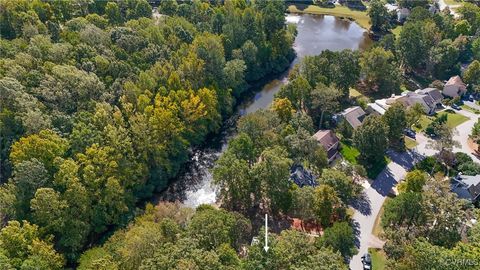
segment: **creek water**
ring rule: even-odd
[[[235,115],[223,123],[222,131],[206,143],[202,148],[193,150],[191,157],[184,169],[168,188],[155,196],[154,202],[165,200],[172,201],[179,201],[190,207],[195,207],[201,204],[211,204],[216,202],[216,195],[215,188],[211,185],[212,177],[210,170],[215,162],[226,148],[229,140],[235,135],[235,124],[239,116],[269,107],[280,87],[288,82],[288,75],[293,66],[306,56],[317,55],[326,50],[339,51],[344,49],[361,50],[371,45],[372,41],[369,37],[367,32],[356,23],[331,16],[300,14],[287,14],[286,19],[287,23],[296,24],[298,33],[293,46],[297,56],[286,71],[259,87],[254,95],[238,106]]]

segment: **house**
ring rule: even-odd
[[[459,198],[468,200],[473,203],[475,203],[478,201],[480,193],[480,175],[472,176],[468,176],[459,174],[459,175],[451,179],[451,191],[457,194]]]
[[[401,23],[402,23],[407,19],[410,14],[410,10],[407,8],[402,8],[397,10],[397,21]]]
[[[442,105],[443,100],[443,96],[439,89],[433,88],[427,88],[420,90],[420,89],[415,91],[416,93],[430,96],[433,100],[435,104],[436,107],[441,107]]]
[[[467,86],[462,80],[459,76],[454,76],[449,79],[446,83],[443,90],[443,95],[453,98],[464,95],[465,94],[467,90]]]
[[[412,106],[416,104],[420,104],[424,110],[425,114],[433,114],[437,107],[441,106],[441,102],[443,101],[443,97],[440,92],[440,91],[434,88],[428,88],[421,90],[417,90],[416,92],[412,92],[408,91],[404,92],[400,95],[393,95],[389,98],[381,99],[377,100],[373,103],[369,103],[367,106],[367,111],[371,114],[383,115],[388,108],[395,103],[399,103],[403,104],[407,108]]]
[[[330,163],[334,161],[339,155],[339,140],[338,138],[332,130],[319,130],[318,132],[313,135],[313,136],[323,147],[327,153],[328,162]]]
[[[291,168],[290,175],[290,179],[296,184],[300,187],[307,186],[316,186],[317,184],[316,180],[312,173],[304,168],[303,166],[299,165],[293,165]]]
[[[433,98],[426,94],[420,94],[413,92],[409,92],[404,96],[406,97],[405,101],[407,107],[410,107],[416,104],[420,104],[424,110],[425,113],[429,115],[434,114],[437,107],[437,106]]]
[[[354,106],[356,107],[352,107],[348,108],[342,112],[338,115],[337,114],[338,122],[339,122],[344,120],[348,122],[350,126],[354,129],[361,125],[366,115],[365,111],[360,107],[358,106]]]

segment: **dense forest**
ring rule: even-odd
[[[278,1],[228,1],[224,3],[162,1],[158,9],[160,14],[152,14],[152,6],[145,0],[111,1],[53,1],[1,0],[0,5],[0,113],[1,163],[0,212],[6,226],[2,232],[0,253],[2,269],[38,267],[42,269],[58,269],[67,264],[74,264],[83,250],[102,239],[105,234],[127,224],[135,214],[136,202],[151,197],[153,190],[161,190],[174,177],[188,158],[190,148],[203,142],[207,134],[216,132],[250,83],[287,68],[294,55],[292,47],[296,29],[285,25],[283,3]]]

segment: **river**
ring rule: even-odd
[[[300,14],[287,14],[286,22],[296,24],[298,33],[294,43],[294,48],[296,52],[296,57],[292,62],[289,69],[261,87],[255,95],[238,106],[236,115],[225,122],[221,133],[209,141],[206,147],[193,151],[191,159],[185,166],[185,170],[171,183],[167,189],[157,196],[155,201],[167,200],[172,201],[180,201],[191,207],[195,207],[201,204],[211,204],[216,202],[216,194],[214,189],[211,185],[212,176],[210,170],[213,166],[215,161],[227,147],[229,138],[235,135],[235,124],[238,116],[258,110],[269,107],[275,95],[288,80],[288,74],[295,64],[299,62],[304,56],[317,55],[326,50],[338,51],[344,49],[361,50],[367,48],[372,42],[366,31],[354,22],[344,20],[331,16]]]

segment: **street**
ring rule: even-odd
[[[435,153],[433,150],[428,148],[429,139],[422,134],[418,133],[416,138],[418,145],[413,149],[403,153],[389,152],[388,155],[392,161],[388,165],[378,176],[371,185],[366,184],[363,197],[360,202],[354,205],[355,212],[353,217],[355,227],[357,234],[357,242],[358,254],[352,257],[350,264],[350,269],[355,270],[362,270],[361,256],[368,252],[368,247],[378,248],[382,248],[384,242],[372,234],[376,218],[387,196],[412,167],[425,156],[429,156]],[[453,137],[461,144],[460,148],[454,148],[454,150],[470,154],[474,160],[478,160],[472,153],[467,143],[468,137],[471,132],[473,125],[477,122],[479,115],[463,110],[456,112],[461,114],[470,118],[469,120],[456,127],[456,133]]]

